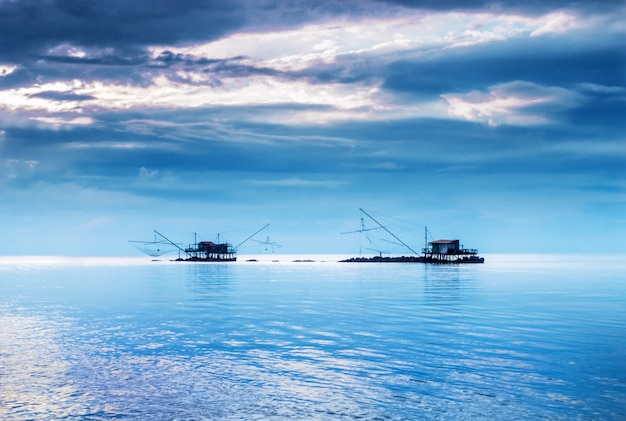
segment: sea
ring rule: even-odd
[[[485,255],[485,264],[340,263],[341,255],[274,255],[240,256],[237,262],[221,263],[176,262],[164,257],[155,262],[149,257],[0,257],[0,420],[603,420],[626,420],[626,255]]]

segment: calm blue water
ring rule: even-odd
[[[95,420],[118,419],[184,420],[263,420],[304,419],[333,420],[477,419],[502,420],[557,419],[626,419],[626,256],[583,258],[579,256],[499,256],[488,256],[485,265],[454,265],[336,263],[333,256],[312,256],[317,262],[292,262],[289,256],[264,257],[265,261],[222,264],[152,262],[148,259],[0,258],[0,420]]]

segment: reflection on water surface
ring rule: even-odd
[[[617,419],[626,417],[626,363],[624,346],[626,333],[626,287],[622,281],[626,263],[561,256],[488,256],[487,264],[462,266],[411,264],[341,264],[324,256],[313,262],[269,261],[207,264],[141,261],[137,259],[0,259],[0,415],[1,419],[372,419],[555,419]]]

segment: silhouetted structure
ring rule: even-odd
[[[236,250],[232,248],[231,244],[227,243],[221,243],[217,244],[211,241],[201,241],[192,245],[191,245],[183,251],[187,254],[187,259],[181,259],[179,260],[198,261],[236,261]]]
[[[361,212],[378,225],[379,228],[385,231],[401,245],[414,254],[407,256],[397,256],[383,257],[381,252],[379,256],[367,257],[355,257],[343,260],[340,262],[404,262],[411,263],[415,262],[424,263],[484,263],[484,258],[477,256],[477,249],[464,249],[459,240],[438,240],[427,243],[428,233],[428,229],[424,226],[424,242],[425,246],[421,256],[412,248],[386,227],[361,208]],[[345,232],[345,234],[357,232],[361,233],[371,231],[373,228],[366,228],[361,217],[361,230]]]
[[[428,243],[430,247],[424,249],[424,261],[430,263],[484,263],[484,258],[477,256],[477,249],[464,249],[459,240],[438,240]]]
[[[158,231],[154,230],[155,236],[158,235],[162,240],[151,242],[144,242],[130,241],[134,246],[145,253],[156,257],[155,251],[150,250],[146,250],[146,247],[141,248],[133,243],[149,244],[154,248],[162,244],[172,246],[179,251],[179,256],[175,261],[190,261],[213,262],[232,262],[237,260],[237,248],[242,245],[264,229],[268,227],[268,223],[240,243],[234,247],[229,243],[220,242],[218,233],[217,243],[210,241],[204,241],[196,242],[194,233],[194,243],[183,249],[180,245],[174,242]],[[186,257],[181,257],[181,251]]]

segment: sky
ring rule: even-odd
[[[365,240],[362,233],[341,234],[361,228],[361,207],[390,230],[396,220],[415,227],[396,235],[413,247],[423,247],[425,226],[433,239],[456,239],[482,253],[625,253],[626,247],[626,5],[625,1],[339,0],[278,1],[272,0],[186,0],[0,0],[0,255],[134,256],[139,253],[127,240],[152,240],[155,229],[180,244],[219,238],[237,244],[267,223],[271,225],[256,238],[281,244],[280,253],[359,253]]]

